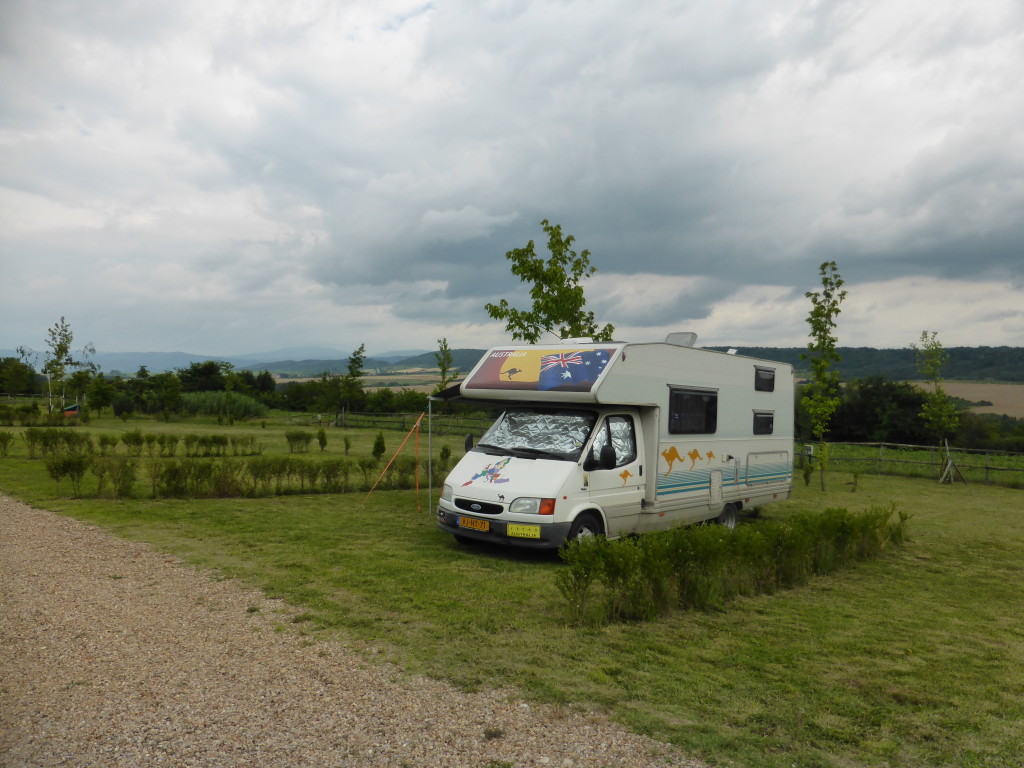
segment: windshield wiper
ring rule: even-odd
[[[552,458],[558,460],[565,460],[566,458],[563,453],[530,447],[517,447],[510,450],[514,453],[525,453],[537,456]]]
[[[475,449],[483,449],[483,451],[487,453],[498,452],[503,454],[507,452],[508,449],[491,443],[481,442],[474,446]]]

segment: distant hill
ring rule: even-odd
[[[453,367],[459,369],[462,374],[467,374],[487,351],[483,349],[451,349]],[[400,361],[390,366],[394,370],[409,368],[437,368],[436,352],[427,352]]]
[[[258,373],[266,370],[273,374],[300,378],[315,377],[325,372],[332,374],[344,375],[347,371],[348,357],[343,358],[302,360],[286,360],[270,362],[261,362],[257,364],[240,366],[240,369],[249,370]],[[367,372],[379,370],[383,371],[391,369],[393,365],[385,360],[366,358],[363,367]]]
[[[193,363],[212,359],[230,362],[238,368],[297,377],[313,377],[325,372],[344,374],[347,369],[347,353],[335,357],[319,356],[306,359],[295,357],[275,359],[269,355],[247,355],[220,357],[177,352],[166,353],[156,352],[147,353],[127,352],[123,353],[96,353],[95,360],[106,374],[117,370],[131,377],[144,364],[151,373],[187,368]],[[1007,382],[1024,382],[1024,347],[951,347],[946,349],[950,359],[942,370],[943,378],[952,380]],[[840,347],[841,362],[836,366],[844,381],[878,375],[890,380],[919,380],[914,350],[910,349],[881,349],[862,347]],[[407,357],[393,352],[365,360],[366,371],[383,373],[411,368],[436,369],[435,352],[426,352]],[[739,354],[793,364],[798,376],[810,376],[810,366],[800,355],[806,352],[806,347],[734,347]],[[453,364],[463,376],[469,373],[486,349],[452,349]],[[17,356],[13,350],[0,350],[0,357]],[[708,347],[720,351],[726,351],[728,347]],[[292,348],[286,351],[302,351],[303,348]]]
[[[942,378],[954,380],[1024,382],[1024,347],[951,347],[946,349],[949,359],[942,369]],[[836,367],[844,381],[880,375],[889,380],[913,380],[922,378],[917,371],[915,350],[909,349],[880,349],[861,347],[841,347],[837,350],[842,359]],[[734,347],[737,353],[792,364],[798,376],[810,376],[811,370],[808,361],[801,359],[801,354],[806,353],[806,348]],[[727,347],[708,347],[724,352]]]

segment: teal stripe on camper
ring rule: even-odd
[[[659,496],[665,496],[707,490],[710,484],[710,471],[701,472],[674,472],[667,476],[659,476],[657,483],[657,492]],[[740,486],[785,481],[791,481],[792,474],[788,464],[767,464],[759,467],[746,478],[741,477],[738,483],[731,474],[723,476],[723,491]]]

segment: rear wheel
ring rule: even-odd
[[[734,529],[737,523],[738,514],[738,510],[736,505],[732,503],[725,505],[722,511],[716,520],[717,523],[729,529]]]
[[[583,513],[574,520],[566,539],[570,541],[592,537],[603,533],[600,521],[593,513]]]

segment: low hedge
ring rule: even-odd
[[[715,610],[736,596],[768,593],[805,584],[811,577],[832,572],[878,554],[889,545],[903,544],[909,514],[890,504],[858,513],[832,507],[820,513],[798,513],[784,520],[768,520],[745,523],[732,530],[714,525],[689,526],[611,541],[599,536],[572,542],[559,552],[567,567],[556,575],[558,590],[566,600],[573,620],[580,623],[603,623],[626,620],[649,620],[676,610]]]

